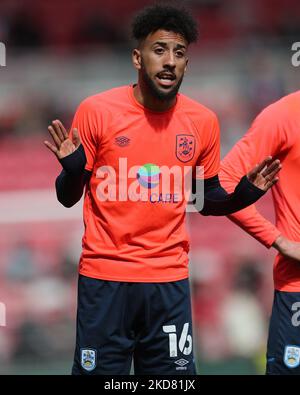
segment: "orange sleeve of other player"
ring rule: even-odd
[[[100,140],[99,136],[100,132],[99,117],[94,109],[93,102],[92,104],[91,99],[85,99],[79,106],[75,114],[72,124],[71,129],[71,134],[74,127],[78,129],[78,130],[82,145],[83,145],[87,159],[85,169],[89,171],[93,169],[98,143]]]
[[[281,114],[276,111],[277,107],[270,106],[265,110],[256,118],[248,132],[244,136],[232,149],[223,160],[221,164],[220,177],[220,181],[225,190],[231,194],[242,176],[248,173],[256,164],[260,162],[266,157],[271,155],[274,159],[291,144],[290,138],[286,135],[286,130],[282,127]],[[279,230],[259,213],[254,204],[238,212],[228,216],[231,220],[264,245],[269,248],[280,234]]]

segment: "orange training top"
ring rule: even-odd
[[[147,109],[137,102],[133,94],[133,86],[126,86],[113,89],[88,98],[81,103],[75,115],[72,128],[77,127],[87,156],[86,169],[92,172],[89,185],[86,189],[84,201],[84,216],[85,232],[83,238],[83,248],[78,271],[83,275],[99,279],[132,282],[163,282],[176,281],[188,277],[188,258],[189,244],[185,226],[185,216],[186,198],[180,196],[180,186],[176,189],[172,180],[179,180],[186,170],[193,169],[197,166],[204,166],[204,175],[197,171],[197,177],[208,178],[215,176],[219,172],[220,152],[219,124],[214,113],[202,105],[178,93],[176,103],[170,110],[163,112],[154,112]],[[170,177],[170,187],[164,190],[161,181],[166,168],[178,175]]]
[[[300,241],[300,184],[299,180],[300,160],[300,91],[297,91],[268,106],[255,120],[250,129],[245,135],[234,147],[222,161],[220,175],[221,184],[228,192],[232,191],[242,176],[267,156],[270,155],[281,160],[282,168],[279,174],[279,181],[272,189],[273,200],[276,214],[276,227],[261,216],[253,205],[229,217],[247,232],[269,248],[280,234],[294,241]],[[274,264],[274,280],[275,288],[283,291],[300,292],[300,263],[278,254]]]

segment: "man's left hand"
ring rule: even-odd
[[[282,167],[279,159],[274,160],[270,155],[269,157],[265,158],[262,162],[258,164],[247,174],[248,180],[252,183],[258,188],[264,191],[266,191],[272,187],[279,179],[276,174],[278,173]]]

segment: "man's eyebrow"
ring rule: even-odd
[[[163,46],[161,47],[166,47],[169,45],[165,42],[157,41],[153,43],[153,46],[158,45]],[[175,48],[176,49],[186,49],[186,46],[182,44],[177,44]]]

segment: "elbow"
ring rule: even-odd
[[[65,208],[69,208],[73,207],[76,203],[77,202],[60,202]]]
[[[226,211],[216,208],[204,206],[202,210],[198,210],[199,213],[203,216],[222,216],[227,215]]]
[[[73,207],[76,203],[76,202],[65,201],[63,200],[58,199],[58,200],[65,208],[69,208]]]
[[[197,207],[195,204],[195,207],[199,214],[204,215],[202,216],[206,216],[213,215],[213,214],[207,205],[205,205],[202,207]]]
[[[203,210],[198,211],[202,216],[206,216],[213,215],[206,209],[201,209]]]
[[[194,205],[196,209],[201,215],[206,216],[213,215],[213,211],[211,207],[211,206],[207,200],[205,200],[199,204],[195,203]]]
[[[203,211],[199,211],[199,213],[203,216],[223,216],[224,214],[219,212]]]
[[[74,205],[78,202],[70,199],[68,199],[64,198],[66,197],[60,196],[58,193],[57,195],[57,199],[59,202],[60,203],[66,208],[70,208],[74,206]]]
[[[56,193],[57,199],[64,207],[69,208],[73,207],[77,202],[79,202],[82,196],[84,188],[84,183],[81,183],[82,179],[75,179],[67,175],[63,169],[61,174],[57,178],[55,184]]]

